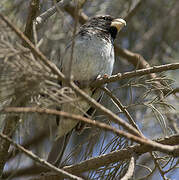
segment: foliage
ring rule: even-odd
[[[115,47],[131,50],[132,55],[140,54],[150,65],[160,65],[170,63],[177,63],[179,55],[178,33],[179,29],[178,17],[179,13],[179,2],[176,0],[158,0],[142,1],[138,0],[132,1],[117,0],[109,1],[101,0],[95,1],[89,0],[80,1],[80,11],[91,17],[98,14],[108,14],[118,17],[128,17],[127,27],[120,33]],[[8,106],[24,107],[49,108],[58,109],[62,103],[69,103],[80,99],[71,98],[70,94],[75,94],[71,87],[61,88],[57,74],[45,63],[24,45],[14,32],[0,19],[0,110]],[[107,86],[115,97],[114,100],[104,92],[104,97],[100,103],[124,120],[130,124],[132,124],[129,117],[126,114],[125,110],[129,113],[131,118],[139,128],[142,133],[148,138],[156,140],[177,134],[179,132],[178,103],[178,81],[179,71],[166,71],[161,73],[147,74],[142,76],[125,79],[111,83]],[[87,124],[81,134],[74,133],[66,149],[63,161],[64,164],[74,164],[88,159],[119,150],[119,151],[129,147],[135,145],[134,141],[122,136],[117,135],[102,128],[92,126]],[[46,158],[54,138],[56,129],[55,116],[51,115],[35,113],[7,114],[2,113],[0,116],[0,129],[2,133],[5,126],[7,117],[20,117],[15,127],[16,130],[13,139],[17,143],[32,151],[40,157]],[[73,36],[75,17],[71,15],[68,8],[58,9],[56,14],[52,16],[38,29],[34,33],[32,40],[36,47],[42,51],[44,55],[59,67],[65,51],[65,48]],[[135,155],[135,168],[134,179],[160,179],[158,177],[174,179],[178,175],[177,171],[178,159],[170,154],[155,151],[145,154]],[[16,179],[31,178],[41,172],[46,170],[35,163],[14,148],[10,147],[7,163],[3,173],[3,178]],[[81,175],[85,179],[118,179],[123,177],[127,173],[130,162],[130,158],[120,161],[111,163],[107,160],[103,167],[91,169]],[[24,32],[25,27],[29,10],[29,4],[25,1],[19,0],[13,1],[1,0],[0,5],[2,8],[1,12],[9,18],[13,24]],[[141,63],[139,58],[139,64],[135,66],[128,58],[124,58],[120,53],[116,53],[116,59],[113,74],[120,72],[124,73],[128,71],[137,70]],[[125,131],[124,127],[112,121],[97,109],[91,118]],[[55,1],[40,1],[39,6],[39,14],[54,5]],[[78,1],[72,1],[70,6],[74,8]],[[118,105],[115,101],[116,98],[122,104]],[[79,21],[76,28],[80,27]]]

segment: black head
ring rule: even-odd
[[[118,19],[108,15],[104,15],[106,16],[97,16],[90,19],[87,23],[82,26],[82,29],[93,29],[98,31],[101,32],[105,33],[106,35],[108,34],[112,37],[113,41],[116,37],[117,33],[121,30],[124,25],[126,25],[126,22],[122,19]]]

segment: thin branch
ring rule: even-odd
[[[46,11],[36,18],[36,23],[37,27],[39,27],[49,18],[55,13],[58,11],[58,8],[62,8],[67,12],[74,18],[76,15],[75,11],[75,7],[70,4],[70,0],[62,0],[59,2],[54,6]],[[125,18],[127,22],[128,21],[135,15],[137,11],[141,6],[142,4],[145,0],[142,0],[138,1],[135,5],[130,11],[124,18],[124,20]],[[89,18],[88,17],[84,12],[80,12],[79,17],[79,21],[82,25],[83,24],[87,22]]]
[[[46,129],[42,131],[38,134],[30,139],[24,142],[22,145],[24,148],[28,148],[33,146],[37,146],[39,142],[40,144],[46,137],[47,139],[47,131],[48,133],[47,129]],[[12,150],[9,152],[8,161],[12,160],[12,158],[14,158],[18,155],[19,151],[16,151]]]
[[[55,65],[56,64],[54,64],[43,55],[41,51],[39,51],[27,37],[17,28],[9,21],[7,17],[6,17],[1,13],[0,12],[0,17],[12,30],[13,31],[15,32],[17,36],[25,42],[27,46],[32,52],[32,53],[45,63],[45,65],[47,65],[57,76],[58,74],[58,77],[61,81],[61,79],[65,79],[65,77]]]
[[[136,162],[135,158],[136,160],[135,155],[131,157],[129,164],[128,169],[125,175],[123,175],[125,176],[120,179],[123,180],[128,180],[132,178],[134,174],[135,166],[135,160]]]
[[[100,88],[112,99],[123,112],[125,114],[129,121],[132,126],[134,127],[142,134],[140,130],[135,122],[127,110],[122,104],[119,99],[114,96],[110,90],[105,87]]]
[[[177,117],[176,119],[173,117],[171,117],[171,114],[166,114],[167,119],[173,130],[175,134],[179,134],[179,126],[177,122]]]
[[[87,171],[90,169],[96,169],[100,167],[108,164],[126,160],[131,158],[132,155],[133,157],[133,153],[137,154],[139,156],[151,151],[154,151],[154,149],[146,145],[134,145],[121,150],[119,150],[103,155],[93,158],[91,158],[89,159],[74,165],[64,167],[64,169],[68,171],[69,172],[73,172],[76,174]],[[179,137],[179,135],[175,135],[158,141],[156,142],[167,145],[178,145]],[[178,154],[179,156],[179,151]]]
[[[75,6],[74,8],[71,4],[67,4],[64,8],[64,10],[70,14],[74,19],[75,16]],[[79,18],[79,22],[82,24],[86,23],[88,21],[88,17],[84,12],[80,12],[79,16],[78,14]]]
[[[124,73],[119,73],[115,75],[109,77],[101,78],[98,79],[90,85],[93,87],[97,87],[107,83],[109,83],[117,81],[124,79],[133,78],[138,76],[147,75],[153,73],[163,72],[166,71],[171,70],[175,70],[179,69],[179,63],[171,63],[173,64],[168,64],[164,65],[154,66],[149,68],[143,69],[138,70]]]
[[[108,165],[111,163],[115,163],[121,161],[127,160],[131,158],[134,154],[135,153],[138,157],[148,152],[153,151],[155,150],[147,145],[133,145],[121,150],[114,151],[107,154],[102,155],[97,157],[94,157],[76,164],[64,167],[63,169],[68,172],[73,172],[73,174],[79,174],[87,171],[96,169],[103,166]],[[179,135],[175,135],[158,141],[156,142],[167,145],[178,145],[179,137]],[[59,177],[58,175],[53,173],[53,174],[46,173],[45,175],[44,173],[45,180],[50,180],[50,176],[51,177],[58,179]],[[42,178],[40,177],[38,177],[34,180],[42,180]]]
[[[142,4],[145,3],[145,0],[139,0],[134,6],[134,7],[130,9],[129,13],[126,15],[124,19],[126,20],[127,23],[130,19],[131,21],[131,19],[139,10]]]
[[[71,49],[70,60],[69,64],[69,68],[67,78],[69,78],[71,81],[72,77],[72,71],[73,57],[74,53],[73,55],[74,51],[75,43],[75,37],[77,30],[78,21],[79,21],[78,13],[77,13],[79,9],[79,5],[77,1],[76,4],[76,5],[74,13],[75,13],[75,22],[73,31],[73,35]]]
[[[98,127],[103,129],[106,130],[110,131],[117,134],[117,135],[122,136],[120,135],[128,137],[130,140],[131,136],[133,140],[134,139],[137,137],[133,135],[117,129],[104,123],[103,123],[89,119],[79,115],[72,114],[65,112],[52,109],[46,109],[34,107],[7,107],[0,111],[0,112],[13,113],[36,113],[34,112],[49,114],[62,116],[79,121],[81,121],[90,124],[90,125]],[[141,137],[143,137],[142,135]],[[140,139],[139,137],[138,139]]]
[[[150,154],[152,157],[154,161],[155,165],[158,169],[160,174],[163,178],[163,180],[168,180],[168,178],[166,177],[164,172],[160,166],[159,162],[158,161],[156,156],[155,158],[155,154],[151,152]]]
[[[26,27],[25,29],[25,33],[30,40],[32,40],[32,23],[36,16],[39,4],[39,0],[31,0],[30,5],[28,17]],[[0,147],[0,176],[1,176],[4,166],[7,160],[9,155],[8,156],[8,151],[10,144],[8,141],[1,140]],[[5,125],[3,131],[4,134],[10,137],[12,137],[13,133],[15,130],[16,125],[18,121],[18,117],[14,116],[15,117],[9,117],[7,116],[5,120]],[[11,105],[14,105],[14,102],[11,102]],[[25,43],[24,44],[25,46]]]
[[[4,140],[0,138],[1,142],[0,140],[0,178],[1,178],[5,164],[7,160],[9,155],[8,154],[8,149],[9,151],[10,144],[9,142]],[[11,137],[12,137],[13,134],[16,128],[16,127],[19,117],[15,116],[6,116],[4,130],[3,128],[3,133],[8,136]]]
[[[179,87],[175,88],[170,92],[166,95],[168,96],[172,94],[176,94],[179,93]]]
[[[130,132],[130,133],[135,135],[139,137],[144,137],[143,135],[138,132],[138,130],[137,130],[132,126],[119,117],[111,111],[103,106],[88,95],[72,82],[70,82],[69,85],[78,95],[84,99],[92,106],[100,111],[104,114],[112,121],[120,125],[125,129]]]
[[[37,0],[31,0],[30,4],[29,9],[27,20],[25,29],[24,33],[29,40],[32,41],[33,41],[33,22],[36,17],[39,10],[39,2],[41,1]]]
[[[22,39],[32,52],[36,56],[40,58],[47,66],[51,68],[54,73],[58,75],[58,77],[63,78],[64,78],[64,76],[53,63],[52,63],[37,49],[36,48],[28,38],[18,29],[1,13],[0,14],[0,18],[16,33],[20,39]],[[10,145],[9,142],[3,140],[1,141],[0,152],[0,177],[2,174],[2,172],[5,164],[8,157],[8,150]],[[3,132],[4,134],[9,136],[10,138],[15,130],[16,124],[18,121],[17,117],[15,115],[14,120],[12,116],[11,118],[7,117],[9,119],[5,120],[5,126]],[[21,98],[17,98],[19,102]],[[12,103],[11,105],[18,105]],[[18,104],[19,107],[21,105],[19,104]],[[22,103],[21,106],[23,106]],[[18,95],[20,95],[19,93]],[[13,120],[13,124],[12,122]]]
[[[9,137],[1,133],[0,132],[0,137],[5,140],[7,141],[15,147],[20,151],[22,152],[32,159],[36,162],[37,162],[46,167],[50,170],[51,170],[63,176],[64,177],[75,180],[82,180],[82,178],[78,177],[67,172],[61,169],[57,168],[46,161],[40,158],[34,154],[30,151],[29,151],[20,145],[11,140]]]
[[[179,150],[179,146],[173,146],[163,145],[153,141],[149,139],[144,137],[145,136],[140,136],[138,137],[124,131],[120,130],[117,129],[104,123],[99,122],[86,118],[82,116],[68,113],[62,111],[58,111],[53,109],[48,109],[29,107],[7,107],[0,111],[3,112],[13,113],[11,112],[19,113],[42,113],[61,116],[75,120],[84,122],[89,124],[112,132],[120,136],[126,137],[128,139],[138,143],[141,144],[147,145],[149,147],[154,149],[168,154],[172,154],[174,156],[178,156]]]
[[[62,0],[59,2],[54,6],[46,11],[42,14],[36,18],[36,25],[38,29],[49,17],[50,17],[55,13],[56,13],[57,10],[58,12],[58,8],[62,8],[66,6],[66,5],[70,3],[71,0]]]
[[[134,65],[134,67],[136,67],[138,69],[149,68],[150,66],[150,64],[146,61],[148,60],[145,60],[143,56],[137,53],[132,52],[127,49],[119,47],[119,45],[116,45],[115,48],[115,54],[118,56],[120,56],[125,59],[130,63]]]

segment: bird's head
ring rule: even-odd
[[[105,16],[96,16],[90,19],[87,23],[82,26],[83,29],[89,29],[93,28],[94,30],[98,30],[100,33],[100,31],[105,33],[106,34],[110,34],[114,41],[114,39],[115,39],[118,32],[126,25],[126,21],[120,18],[115,18],[111,16],[107,15],[103,15]]]

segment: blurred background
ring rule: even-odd
[[[81,6],[80,11],[90,18],[96,15],[101,15],[108,14],[117,17],[126,18],[127,25],[119,34],[115,43],[116,49],[116,59],[113,74],[135,70],[139,68],[135,63],[121,55],[118,49],[122,50],[126,49],[134,53],[140,54],[151,66],[179,62],[179,0],[115,0],[111,1],[107,0],[80,0]],[[179,70],[157,73],[154,79],[150,76],[143,76],[135,78],[121,80],[117,82],[108,84],[108,87],[127,109],[134,120],[144,135],[152,139],[162,138],[168,136],[179,133],[179,98],[178,94],[179,82]],[[79,135],[74,132],[66,150],[63,160],[65,164],[73,164],[92,157],[107,153],[111,151],[122,149],[132,144],[132,142],[122,137],[115,136],[113,133],[106,132],[100,129],[87,126],[85,130]],[[38,48],[44,53],[46,57],[58,65],[66,47],[73,35],[75,21],[70,12],[75,9],[64,8],[59,10],[56,14],[49,18],[45,24],[37,31]],[[56,127],[54,117],[36,115],[36,116],[27,115],[22,117],[22,120],[17,127],[14,140],[41,157],[46,159],[54,138]],[[42,168],[38,167],[36,163],[12,147],[10,147],[9,156],[3,175],[4,179],[27,179],[42,172]],[[165,179],[165,176],[170,179],[176,179],[179,175],[177,168],[173,168],[162,176],[160,171],[149,154],[144,154],[137,159],[134,179],[149,179],[153,180],[160,179]],[[29,8],[30,0],[16,0],[12,1],[8,0],[0,0],[0,11],[10,19],[13,24],[24,32]],[[128,161],[124,161],[102,167],[99,169],[87,172],[82,175],[86,179],[120,179],[126,172],[128,165]],[[108,108],[123,119],[129,122],[124,114],[111,99],[108,95],[104,94],[101,104]],[[177,158],[175,158],[158,153],[154,154],[164,160],[160,163],[162,171],[166,171],[178,163]],[[39,7],[39,15],[43,12],[54,5],[55,1],[51,0],[41,0]],[[111,123],[110,120],[98,112],[92,118],[104,122]],[[11,42],[14,44],[19,40],[14,33],[10,33]],[[156,79],[163,84],[161,89],[157,88],[155,83]],[[156,98],[165,91],[163,100]],[[75,7],[77,1],[72,1],[70,6]],[[3,119],[2,115],[0,121],[3,128]],[[80,22],[78,22],[77,29],[81,26]],[[50,120],[47,124],[46,118]],[[118,125],[113,124],[116,128]]]

